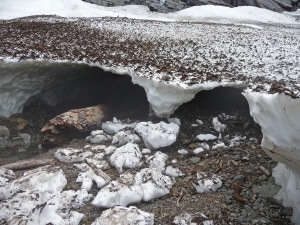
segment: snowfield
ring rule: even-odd
[[[155,114],[160,117],[169,117],[180,105],[193,99],[198,92],[219,87],[229,87],[242,88],[250,106],[250,113],[262,129],[263,135],[262,147],[273,159],[286,165],[277,167],[275,171],[277,181],[283,188],[280,196],[283,200],[285,206],[292,206],[294,210],[294,221],[299,224],[300,192],[299,186],[300,164],[300,99],[300,87],[299,83],[300,67],[300,22],[289,16],[251,7],[242,7],[232,9],[212,6],[196,7],[165,15],[151,12],[145,7],[133,6],[110,8],[90,5],[79,0],[70,1],[64,0],[49,1],[25,0],[14,1],[2,0],[0,4],[0,19],[5,19],[0,24],[0,67],[2,71],[20,60],[83,63],[99,67],[117,74],[127,74],[131,76],[132,82],[143,87]],[[0,109],[1,115],[9,116],[22,110],[25,101],[40,91],[37,86],[41,88],[55,81],[43,76],[41,80],[34,80],[21,74],[16,73],[9,76],[0,77]],[[143,187],[143,192],[150,190],[158,191],[153,196],[144,193],[143,200],[147,201],[168,193],[173,181],[169,179],[164,180],[165,185],[163,190],[157,188],[156,181],[144,183],[144,176],[161,173],[155,169],[141,171],[136,178],[136,182]],[[21,16],[55,14],[59,16],[39,16],[10,20]],[[8,189],[2,192],[2,198],[8,198]],[[143,153],[138,153],[137,166]],[[72,154],[64,160],[73,161]],[[284,180],[280,174],[289,174]],[[51,103],[51,99],[45,97],[45,101]],[[122,173],[122,165],[118,169]],[[20,191],[24,184],[20,183]],[[146,147],[156,148],[151,145]]]

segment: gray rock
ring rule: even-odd
[[[248,212],[253,212],[254,210],[249,206],[248,205],[244,205],[243,208]]]
[[[188,160],[191,161],[191,163],[195,164],[200,161],[200,158],[198,157],[193,157]]]
[[[237,182],[242,183],[245,181],[245,177],[242,175],[238,175],[233,178],[233,182]]]
[[[253,193],[257,193],[261,195],[259,196],[266,197],[275,197],[280,189],[280,187],[276,185],[271,184],[267,184],[267,185],[258,186],[254,186],[252,187],[252,191]]]
[[[25,148],[29,147],[31,143],[31,136],[29,134],[25,133],[19,133],[19,136],[22,140]]]
[[[283,12],[284,10],[283,8],[279,6],[279,5],[272,0],[257,0],[257,2],[259,7],[268,9],[274,11],[279,12]]]
[[[10,132],[8,128],[4,126],[1,126],[0,124],[0,137],[2,137],[9,138],[10,134]]]
[[[8,140],[2,137],[0,137],[0,150],[2,150],[8,147],[9,143]]]
[[[292,9],[292,4],[291,0],[275,0],[273,1],[277,3],[277,4],[285,9],[289,9],[288,10]]]

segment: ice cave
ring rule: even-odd
[[[33,224],[180,224],[300,224],[300,53],[300,33],[299,12],[276,12],[269,10],[284,7],[296,8],[299,1],[269,1],[268,7],[257,0],[254,6],[229,7],[208,5],[197,6],[166,14],[151,11],[145,6],[104,7],[82,1],[44,0],[45,7],[40,7],[36,0],[27,3],[21,0],[15,5],[6,0],[0,2],[0,217],[4,224],[28,223]],[[85,131],[84,136],[74,136],[65,143],[46,149],[40,145],[41,133],[45,127],[50,129],[52,139],[56,135],[64,135],[64,129],[80,128]],[[87,107],[98,105],[108,106],[112,111],[112,118],[100,117],[97,129],[89,130],[84,127],[89,123]],[[36,154],[29,157],[29,161],[17,161],[30,150],[32,142],[36,143]],[[11,154],[19,155],[11,164],[9,159]],[[9,152],[12,145],[16,149]]]

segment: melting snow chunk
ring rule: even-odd
[[[115,118],[114,117],[113,121],[108,121],[103,123],[102,126],[103,131],[108,134],[112,135],[126,128],[130,128],[134,129],[136,127],[137,123],[123,123]]]
[[[92,204],[98,207],[109,208],[118,205],[125,206],[130,205],[128,204],[138,203],[142,200],[143,194],[141,187],[137,185],[131,185],[120,183],[118,179],[117,181],[113,181],[99,191],[97,195],[93,201]]]
[[[181,124],[181,123],[180,119],[179,119],[175,117],[176,118],[169,118],[167,119],[169,123],[174,123],[178,125],[179,127]]]
[[[54,157],[58,159],[59,161],[67,163],[80,162],[85,160],[85,158],[86,158],[93,155],[92,152],[84,150],[77,149],[71,148],[62,148],[64,149],[59,149],[55,152]]]
[[[170,176],[172,177],[176,177],[175,178],[180,176],[184,176],[184,174],[177,168],[173,168],[172,166],[168,166],[166,169],[165,173]]]
[[[113,154],[116,149],[116,147],[114,146],[110,146],[105,149],[105,153],[106,155],[110,155]]]
[[[199,119],[196,119],[196,121],[199,125],[203,125],[203,121]]]
[[[147,148],[151,149],[155,149],[168,146],[174,143],[176,140],[179,130],[179,126],[176,124],[172,123],[168,124],[164,122],[161,121],[160,123],[154,124],[151,122],[142,122],[137,125],[135,129],[142,137],[145,144]]]
[[[220,132],[224,132],[226,128],[226,125],[223,124],[219,122],[218,118],[216,117],[214,117],[212,123],[215,130],[215,131]]]
[[[144,169],[143,169],[135,175],[135,180],[136,184],[141,186],[143,194],[143,198],[141,198],[145,201],[148,201],[161,197],[170,193],[170,189],[172,188],[173,183],[171,178],[167,176],[164,176],[160,171],[155,168],[146,168]]]
[[[199,172],[201,173],[197,173],[197,175],[198,185],[197,185],[193,183],[193,185],[196,189],[197,193],[207,193],[213,191],[215,191],[222,186],[222,182],[219,176],[218,176],[214,174],[210,174],[203,172]]]
[[[145,149],[147,148],[143,149],[142,150],[142,154],[151,154],[151,150],[149,149]]]
[[[199,147],[195,149],[194,148],[193,153],[197,155],[198,154],[204,151],[204,149],[200,147]]]
[[[41,167],[25,172],[23,176],[11,182],[4,186],[0,187],[0,200],[8,199],[11,196],[20,191],[32,190],[36,190],[41,192],[45,192],[54,193],[61,192],[67,183],[67,181],[63,172],[59,167],[54,167],[49,165]]]
[[[2,167],[0,167],[0,187],[6,185],[7,182],[16,178],[16,177],[13,171],[11,170],[6,169]]]
[[[128,143],[128,144],[116,149],[114,153],[111,155],[110,160],[111,165],[115,167],[118,171],[121,174],[123,170],[123,166],[125,168],[136,168],[141,166],[142,164],[141,159],[143,155],[142,154],[139,149],[138,145],[132,143]]]
[[[197,139],[200,141],[210,141],[215,140],[218,138],[214,135],[210,134],[200,134],[196,136],[196,140]]]
[[[111,140],[112,140],[112,137],[108,135],[102,130],[94,130],[96,131],[92,131],[90,136],[86,137],[86,140],[94,144],[102,144]]]
[[[213,220],[209,220],[203,213],[199,213],[191,214],[185,213],[175,217],[173,223],[177,225],[214,225]],[[197,223],[191,222],[194,220],[199,221],[203,221],[199,223]]]
[[[178,153],[184,155],[188,154],[188,151],[184,149],[180,149],[179,151],[178,149]]]
[[[213,146],[212,145],[212,150],[222,149],[226,147],[224,143],[222,142],[220,142],[218,143]]]
[[[156,168],[161,172],[165,170],[165,164],[167,163],[165,163],[168,158],[169,157],[165,154],[159,151],[157,152],[152,156],[148,157],[146,161],[150,166],[148,167],[152,168]]]
[[[119,145],[120,146],[124,145],[128,143],[140,143],[141,141],[141,140],[137,135],[132,133],[132,131],[127,130],[125,131],[119,131],[116,133],[114,137],[116,137],[118,141]]]
[[[82,184],[82,189],[86,189],[88,192],[91,188],[94,180],[96,183],[98,188],[101,188],[111,181],[110,177],[100,169],[96,168],[91,168],[88,164],[84,163],[82,164],[76,164],[75,166],[79,168],[82,172],[80,172],[76,181],[77,182],[81,182]]]
[[[153,225],[154,223],[154,214],[142,211],[133,206],[132,206],[128,208],[120,206],[116,206],[111,209],[109,209],[103,212],[100,217],[95,220],[96,221],[91,224],[94,225],[117,225],[115,224],[122,225]]]

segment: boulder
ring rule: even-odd
[[[42,144],[46,145],[61,145],[70,141],[74,138],[82,137],[93,130],[101,128],[102,123],[110,118],[110,110],[107,106],[103,105],[98,105],[96,106],[88,107],[86,108],[74,109],[61,114],[52,119],[42,128],[41,132],[45,134]]]
[[[266,8],[267,9],[278,12],[282,12],[285,10],[277,4],[277,3],[272,0],[257,0],[258,6],[262,8]]]

